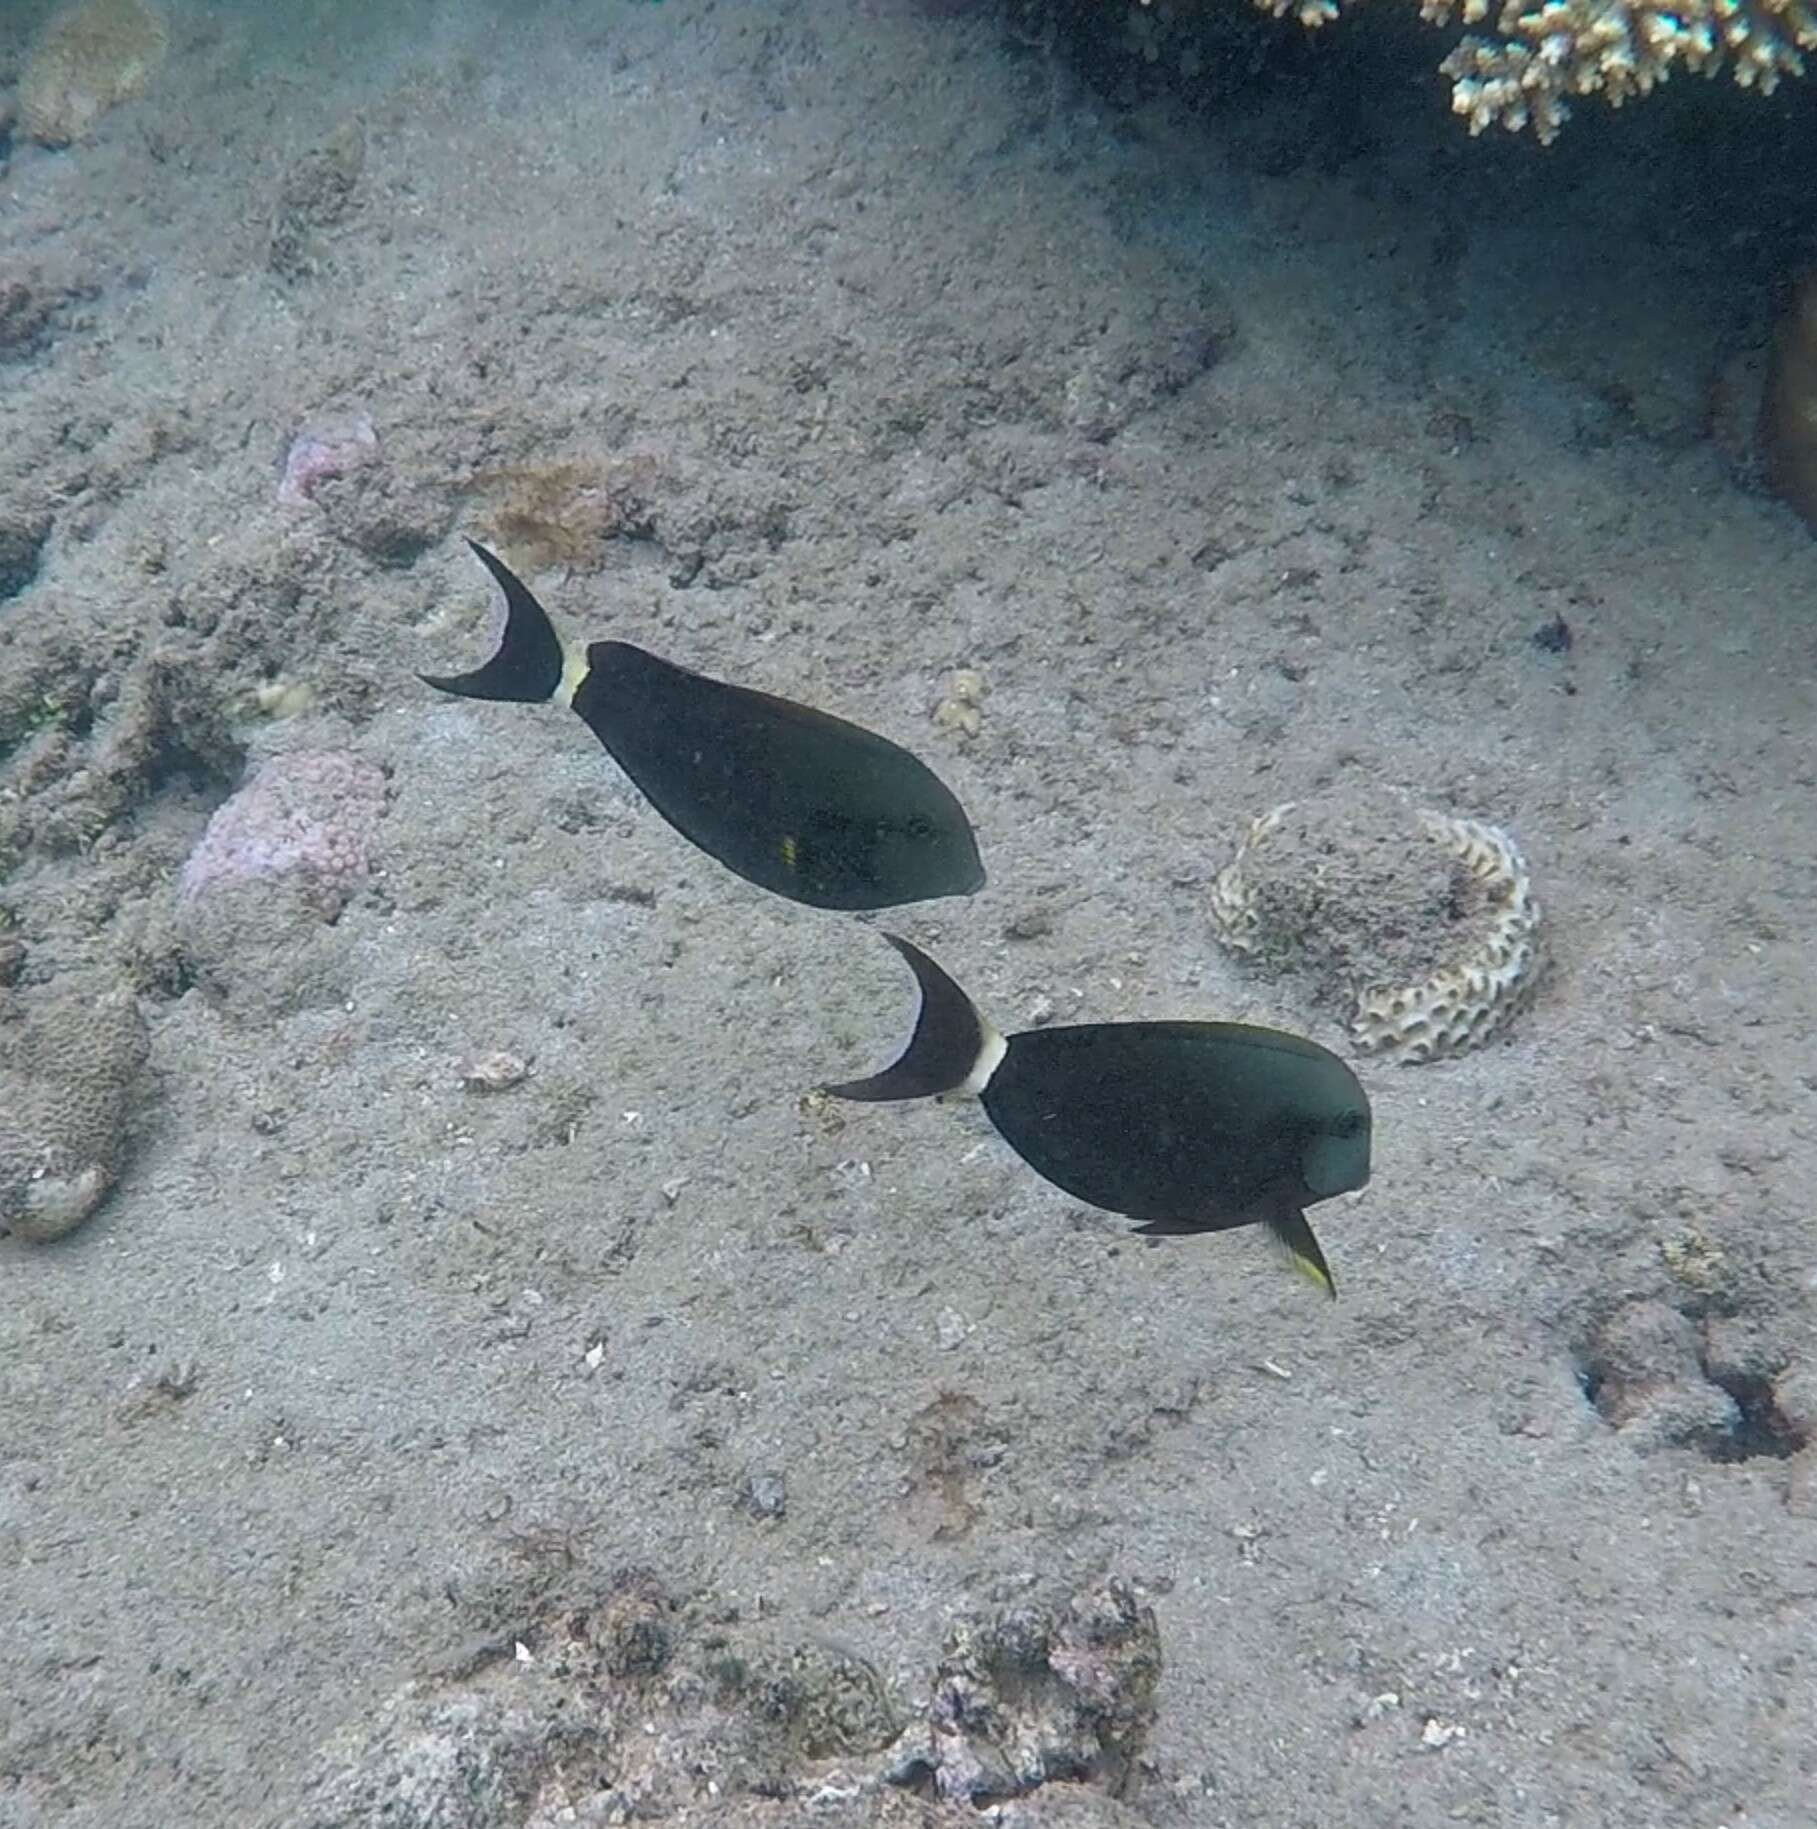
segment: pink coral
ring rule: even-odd
[[[285,456],[283,473],[277,489],[277,502],[286,507],[302,507],[312,504],[316,488],[325,480],[343,475],[377,459],[378,439],[370,418],[361,415],[347,421],[306,426],[295,434]]]
[[[215,888],[263,878],[295,878],[324,919],[333,920],[366,879],[378,824],[386,809],[386,777],[378,767],[344,751],[301,751],[270,758],[212,817],[203,836],[183,868],[180,888],[183,901],[192,901]]]

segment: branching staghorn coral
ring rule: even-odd
[[[1817,51],[1817,0],[1550,0],[1484,0],[1418,0],[1422,18],[1436,26],[1478,27],[1493,19],[1492,32],[1468,31],[1438,67],[1452,82],[1453,110],[1468,121],[1473,136],[1497,124],[1511,131],[1532,130],[1541,143],[1551,143],[1568,117],[1572,97],[1600,96],[1612,107],[1649,93],[1679,69],[1711,76],[1728,69],[1737,85],[1770,95],[1784,76],[1803,76],[1806,52]],[[1337,18],[1343,0],[1253,0],[1260,9],[1312,29]]]
[[[1568,97],[1599,94],[1616,107],[1655,88],[1679,68],[1712,77],[1726,67],[1739,86],[1771,94],[1783,76],[1804,74],[1803,51],[1817,49],[1817,7],[1812,0],[1682,0],[1671,6],[1648,0],[1548,0],[1537,6],[1504,0],[1492,37],[1467,34],[1439,67],[1453,82],[1453,109],[1468,119],[1473,135],[1496,123],[1516,132],[1530,126],[1542,143],[1551,143],[1569,113]],[[1489,0],[1422,0],[1422,17],[1446,24],[1455,10],[1469,26],[1489,17]]]

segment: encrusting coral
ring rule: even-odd
[[[1712,77],[1727,68],[1739,86],[1770,95],[1783,77],[1804,75],[1804,53],[1817,50],[1817,0],[1536,0],[1423,0],[1418,0],[1421,17],[1434,26],[1494,24],[1489,32],[1468,31],[1438,67],[1452,82],[1452,106],[1476,135],[1496,124],[1512,131],[1532,130],[1543,144],[1555,140],[1575,98],[1599,96],[1615,108],[1656,88],[1679,69]],[[1343,0],[1253,0],[1262,10],[1313,29],[1337,18]]]

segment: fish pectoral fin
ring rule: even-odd
[[[1264,1223],[1270,1236],[1285,1253],[1292,1268],[1335,1300],[1336,1296],[1335,1281],[1319,1244],[1301,1208],[1281,1202],[1264,1215]]]
[[[526,586],[496,556],[469,539],[469,547],[494,577],[506,598],[506,624],[496,652],[483,666],[470,672],[453,676],[420,675],[426,684],[450,695],[497,702],[538,703],[553,699],[567,682],[571,661],[547,613]]]
[[[1170,1237],[1194,1235],[1212,1229],[1203,1224],[1184,1220],[1150,1220],[1136,1225],[1132,1229],[1133,1234],[1148,1237]]]

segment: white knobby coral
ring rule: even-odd
[[[1261,965],[1311,972],[1315,998],[1337,1000],[1356,1047],[1412,1064],[1454,1056],[1481,1046],[1532,998],[1541,965],[1541,917],[1527,864],[1510,834],[1491,824],[1424,811],[1416,824],[1375,804],[1304,813],[1288,802],[1252,820],[1232,860],[1214,879],[1209,903],[1214,930],[1224,945]]]
[[[1395,1055],[1409,1064],[1461,1054],[1482,1045],[1529,1001],[1536,987],[1540,962],[1540,912],[1525,859],[1509,834],[1489,823],[1422,812],[1419,819],[1428,838],[1458,860],[1481,890],[1483,911],[1469,948],[1418,984],[1396,988],[1369,988],[1360,994],[1351,1029],[1360,1049]]]

